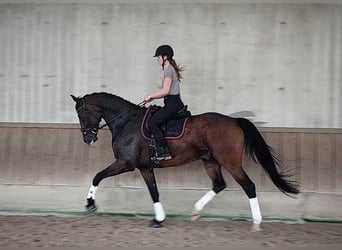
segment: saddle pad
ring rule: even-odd
[[[161,125],[161,128],[166,140],[176,140],[181,138],[184,134],[186,125],[189,118],[189,116],[184,116],[174,115],[176,116],[172,118]],[[151,133],[149,128],[148,127],[148,122],[149,120],[157,110],[156,106],[151,106],[147,108],[147,109],[141,123],[141,134],[143,138],[147,140],[151,140]],[[152,112],[153,114],[150,113]]]

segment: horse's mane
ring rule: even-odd
[[[137,106],[137,105],[121,97],[110,93],[102,92],[95,92],[93,93],[84,95],[83,98],[85,98],[88,102],[88,99],[91,103],[94,102],[93,104],[101,104],[107,107],[109,107],[113,105],[115,103],[119,103],[124,106]]]

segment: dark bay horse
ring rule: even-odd
[[[221,168],[226,169],[241,186],[249,199],[253,223],[257,228],[262,220],[255,185],[243,169],[242,162],[244,153],[250,158],[262,166],[276,187],[281,191],[287,194],[298,194],[299,190],[296,183],[286,178],[287,176],[279,170],[280,165],[254,124],[245,118],[234,118],[218,113],[210,112],[191,116],[188,120],[185,133],[181,139],[167,141],[173,156],[172,160],[161,161],[159,167],[170,167],[183,165],[190,162],[201,159],[204,164],[205,169],[212,182],[212,189],[194,204],[194,216],[199,217],[200,212],[204,207],[216,194],[225,189],[226,185],[221,172]],[[145,113],[146,108],[132,103],[118,96],[106,93],[93,93],[79,98],[72,96],[79,119],[84,142],[90,145],[96,141],[101,119],[104,119],[112,134],[112,147],[116,161],[95,175],[88,193],[86,209],[88,213],[95,212],[96,208],[95,201],[96,192],[99,184],[104,178],[139,169],[152,198],[155,216],[151,223],[152,227],[159,227],[166,217],[164,209],[159,199],[159,195],[153,169],[149,157],[149,142],[142,137],[140,130],[141,122]]]

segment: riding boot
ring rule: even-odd
[[[156,159],[159,160],[170,160],[172,157],[170,152],[168,146],[159,146],[161,147],[157,147],[157,154]]]
[[[157,139],[156,142],[156,149],[157,153],[156,160],[160,161],[161,160],[168,160],[172,158],[172,157],[169,150],[168,145],[165,139]]]

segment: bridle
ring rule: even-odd
[[[84,99],[80,99],[81,105],[76,111],[79,115],[79,113],[83,108],[84,115],[83,113],[84,117],[86,117],[87,113],[89,113],[94,116],[93,114],[88,111],[87,106],[87,105]],[[92,135],[97,135],[98,131],[99,128],[95,128],[96,127],[92,128],[81,128],[80,130],[83,135],[85,135],[89,133],[94,134]]]
[[[116,119],[123,114],[121,113],[120,113],[116,115],[106,123],[97,128],[81,128],[80,130],[83,135],[90,133],[96,136],[98,134],[98,130],[102,129],[112,123]],[[84,111],[84,116],[85,118],[87,113],[88,113],[92,114],[88,111],[87,106],[87,105],[84,99],[81,99],[82,102],[81,107],[79,107],[76,111],[78,114],[82,108]],[[147,102],[143,101],[138,104],[137,105],[137,106],[142,107],[144,107],[146,103]],[[131,111],[133,110],[129,110],[125,112],[124,113],[132,112]],[[92,115],[94,116],[93,113]]]

